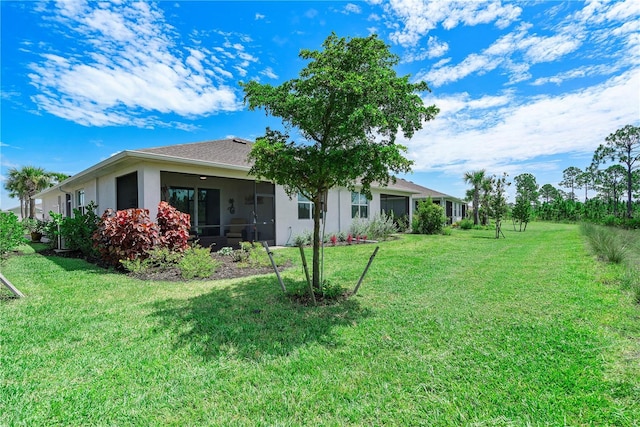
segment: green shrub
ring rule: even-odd
[[[370,220],[366,234],[369,239],[378,240],[386,240],[393,234],[398,232],[398,227],[394,221],[393,217],[389,215],[389,216],[383,213],[381,214],[377,214]]]
[[[620,218],[613,215],[608,215],[603,218],[602,223],[603,225],[610,226],[618,226],[622,223]]]
[[[73,210],[73,217],[62,218],[60,222],[60,234],[64,240],[67,248],[73,250],[78,250],[86,256],[97,256],[98,252],[93,244],[93,235],[97,228],[100,219],[95,212],[97,206],[92,201],[86,208],[84,213],[77,209]]]
[[[212,258],[209,248],[205,248],[194,246],[186,249],[178,265],[182,276],[184,279],[189,280],[195,278],[209,278],[215,271],[219,267],[220,263]]]
[[[41,220],[33,218],[24,218],[22,221],[22,225],[26,233],[44,233],[46,223]]]
[[[588,223],[583,223],[580,228],[587,238],[592,249],[599,258],[612,263],[621,263],[626,260],[628,252],[628,245],[617,230],[613,228],[608,228]]]
[[[349,228],[349,233],[355,238],[361,236],[365,236],[369,237],[368,228],[369,230],[369,223],[367,219],[359,218],[361,217],[353,218],[352,222]]]
[[[452,234],[452,228],[450,227],[444,227],[442,230],[441,234],[447,236],[453,235]]]
[[[294,245],[297,246],[305,246],[310,245],[312,244],[313,236],[312,232],[308,231],[304,231],[304,232],[294,237]]]
[[[138,257],[134,259],[124,259],[120,261],[121,265],[128,271],[134,273],[140,273],[152,271],[166,271],[177,267],[182,258],[182,253],[178,252],[174,252],[165,247],[159,247],[147,251],[146,255],[143,257]]]
[[[413,218],[412,229],[414,233],[421,234],[436,234],[441,233],[446,222],[446,218],[444,214],[444,209],[440,206],[433,203],[430,197],[425,201],[419,201],[418,206]]]
[[[474,224],[472,220],[470,219],[465,219],[467,218],[463,219],[459,222],[459,228],[465,230],[469,230],[473,228]]]
[[[3,257],[8,253],[16,248],[20,245],[26,243],[27,241],[24,237],[24,229],[22,224],[18,220],[17,216],[11,212],[0,212],[0,256]]]

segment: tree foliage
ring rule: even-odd
[[[576,200],[575,189],[582,188],[579,183],[579,178],[582,173],[581,169],[574,166],[570,166],[563,171],[563,180],[559,183],[562,187],[570,189],[569,197],[573,200]]]
[[[321,210],[325,194],[332,188],[361,186],[360,191],[370,197],[370,186],[374,182],[384,185],[389,183],[395,173],[409,172],[412,162],[404,157],[405,147],[395,143],[397,134],[401,131],[409,139],[426,121],[434,118],[439,110],[434,106],[426,106],[417,93],[430,90],[425,82],[411,83],[408,76],[399,77],[393,68],[398,62],[398,57],[389,51],[389,47],[375,35],[364,38],[345,39],[332,34],[323,42],[323,50],[302,50],[299,57],[310,62],[300,71],[299,76],[276,86],[255,82],[241,83],[250,110],[264,109],[266,113],[281,118],[287,130],[295,128],[304,140],[300,142],[290,141],[288,133],[267,129],[264,137],[258,138],[249,156],[254,163],[250,173],[259,178],[265,178],[283,186],[290,196],[299,192],[314,203],[313,286],[320,290],[319,268],[320,226]]]
[[[523,224],[525,230],[532,216],[534,205],[537,204],[538,194],[538,185],[534,175],[527,173],[517,175],[514,179],[516,186],[516,202],[512,212],[512,217],[514,220],[514,228],[515,226],[515,222],[520,222],[520,231],[524,231],[522,229]]]
[[[8,192],[9,197],[20,199],[21,213],[22,218],[28,217],[34,219],[36,213],[34,196],[39,192],[62,181],[68,177],[68,175],[55,172],[46,172],[42,167],[29,166],[25,166],[19,169],[15,168],[8,169],[8,177],[4,185],[5,188]]]
[[[474,225],[478,225],[480,222],[480,200],[482,189],[483,184],[486,179],[485,175],[486,171],[483,168],[482,170],[472,171],[465,172],[463,178],[465,183],[469,184],[473,187],[468,191],[468,195],[472,202],[473,211],[474,215]]]
[[[506,194],[506,188],[511,184],[507,180],[508,175],[505,173],[501,176],[493,176],[491,180],[491,194],[489,206],[490,208],[490,216],[495,221],[496,233],[495,235],[498,240],[501,234],[504,238],[504,235],[501,230],[502,222],[508,211],[507,199]]]
[[[627,125],[611,134],[605,139],[606,143],[599,146],[594,154],[592,165],[597,166],[608,160],[615,162],[624,167],[625,173],[625,182],[627,194],[627,217],[631,219],[633,210],[632,206],[633,198],[633,194],[634,172],[640,168],[640,127]]]

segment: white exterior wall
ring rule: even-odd
[[[276,186],[276,245],[293,244],[294,236],[313,231],[313,219],[298,219],[298,204],[297,197],[290,199],[281,186]],[[327,200],[326,225],[326,233],[348,232],[353,220],[351,216],[351,191],[344,188],[330,190]],[[369,219],[380,212],[380,195],[384,190],[372,189],[372,198],[369,202]]]

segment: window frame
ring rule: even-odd
[[[309,199],[298,191],[297,198],[297,214],[298,220],[308,220],[313,219],[313,211],[314,203]],[[309,214],[308,217],[301,217],[301,207],[304,209],[308,209]]]
[[[85,213],[86,207],[86,193],[84,188],[83,188],[76,190],[75,199],[76,205],[76,209],[80,211],[83,215]]]
[[[356,218],[369,219],[370,203],[368,198],[363,193],[359,192],[351,191],[351,215],[352,219]],[[364,210],[364,215],[362,214]]]

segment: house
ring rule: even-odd
[[[236,244],[241,240],[257,240],[279,245],[292,244],[294,236],[313,229],[311,202],[302,196],[290,198],[281,186],[258,180],[248,174],[251,165],[246,158],[252,147],[252,142],[236,138],[135,150],[124,150],[40,193],[36,197],[41,199],[44,212],[58,212],[70,217],[74,209],[83,210],[92,200],[98,207],[98,214],[107,209],[148,208],[153,218],[160,201],[165,200],[181,211],[191,214],[192,230],[203,245],[215,244],[216,248]],[[327,197],[326,232],[348,231],[354,217],[372,217],[374,213],[383,211],[411,217],[415,201],[429,192],[439,195],[433,201],[456,207],[451,210],[450,220],[455,221],[464,213],[459,200],[400,179],[387,187],[372,186],[372,200],[344,188],[331,190]]]
[[[15,214],[17,216],[19,220],[23,219],[20,205],[6,210],[6,212],[11,212]],[[43,216],[42,204],[40,203],[36,203],[35,208],[36,212],[35,210],[36,216],[34,217],[40,219],[44,217]],[[26,206],[27,216],[29,215],[29,207],[28,205]]]

